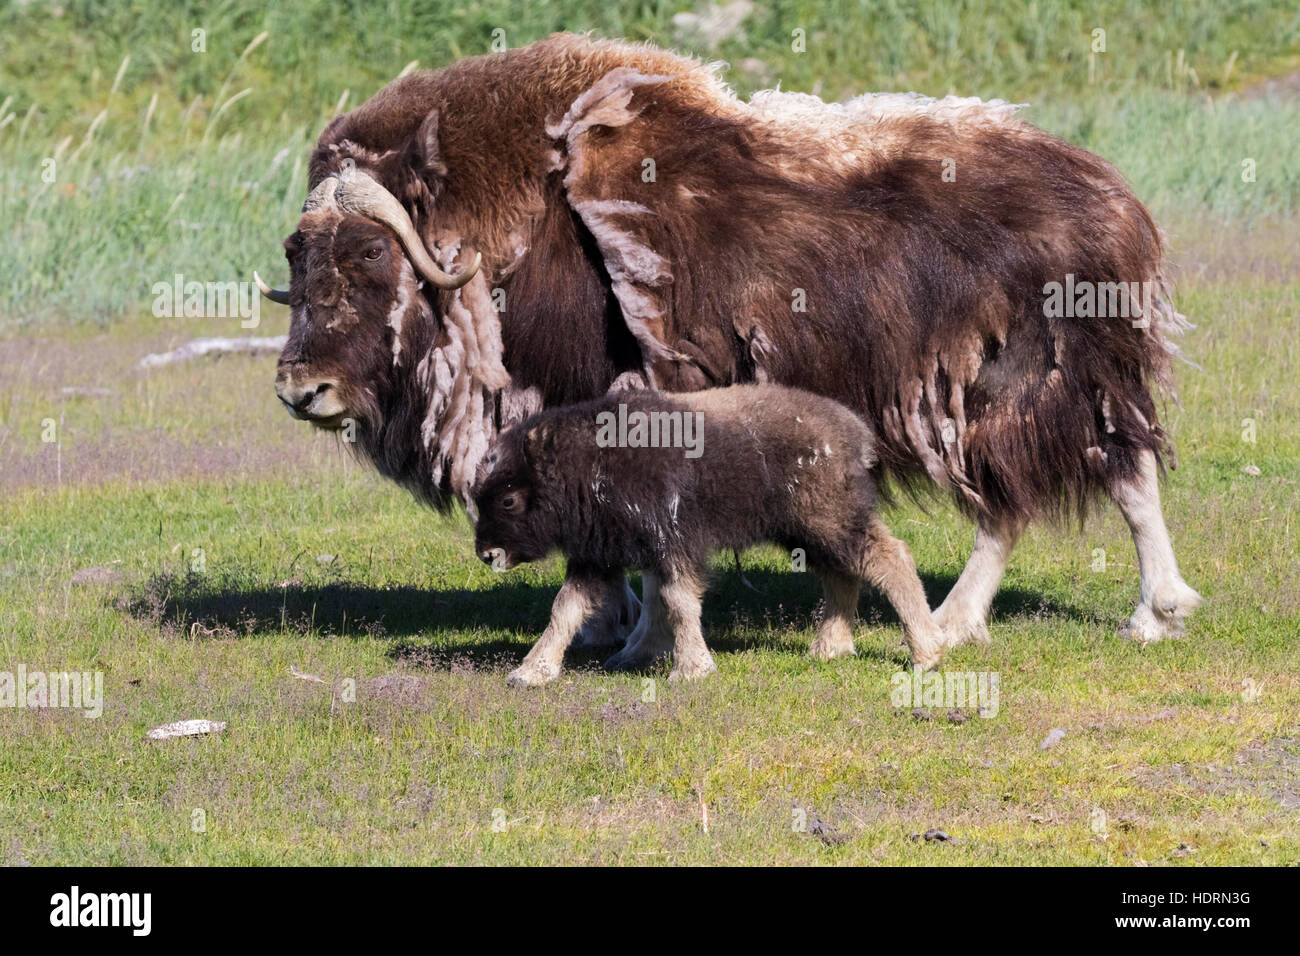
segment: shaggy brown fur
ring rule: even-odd
[[[326,128],[311,161],[312,186],[352,158],[404,201],[433,250],[482,251],[486,287],[502,290],[505,310],[473,316],[479,325],[499,324],[504,363],[517,389],[535,388],[546,406],[595,396],[621,372],[639,368],[660,388],[681,390],[755,379],[788,383],[836,398],[867,415],[880,436],[882,464],[897,475],[928,475],[975,512],[1034,516],[1064,503],[1078,506],[1109,477],[1131,473],[1135,448],[1165,449],[1150,386],[1168,381],[1173,311],[1163,299],[1144,330],[1123,319],[1048,319],[1043,316],[1043,285],[1073,274],[1079,282],[1162,281],[1159,233],[1110,164],[1013,118],[1007,108],[865,97],[834,109],[797,94],[764,94],[749,105],[734,99],[707,66],[652,48],[560,35],[524,48],[402,78]],[[293,269],[299,294],[321,303],[317,312],[347,311],[334,345],[300,327],[285,350],[286,362],[317,352],[322,366],[343,371],[368,398],[354,411],[378,432],[365,445],[386,472],[420,486],[443,472],[424,466],[430,455],[446,464],[458,450],[453,444],[426,445],[419,432],[431,397],[413,368],[434,350],[457,351],[449,379],[472,368],[473,348],[451,349],[447,317],[463,292],[432,294],[432,318],[403,324],[404,371],[380,367],[394,286],[338,288],[323,257],[318,269]],[[345,220],[332,244],[335,255],[355,246],[364,227]],[[654,182],[643,181],[645,159],[654,160]],[[806,312],[791,311],[799,289]],[[304,229],[305,244],[325,241]],[[499,403],[500,387],[481,398]],[[943,180],[948,159],[956,181]]]
[[[938,485],[996,536],[994,570],[1027,520],[1083,510],[1097,491],[1155,493],[1148,474],[1171,451],[1158,420],[1153,390],[1170,384],[1171,334],[1183,326],[1164,288],[1160,233],[1111,164],[1018,120],[1007,104],[883,94],[828,105],[811,96],[768,91],[742,103],[705,64],[650,47],[558,34],[526,47],[400,78],[326,128],[311,158],[312,188],[353,163],[400,198],[434,257],[449,272],[481,253],[484,267],[465,288],[445,292],[420,284],[387,228],[328,209],[308,210],[291,241],[293,324],[280,366],[281,394],[294,413],[328,427],[355,422],[360,448],[381,470],[439,507],[467,496],[477,466],[496,432],[531,411],[600,396],[615,380],[680,391],[751,381],[782,383],[834,398],[864,416],[877,434],[882,472],[908,485]],[[1142,320],[1045,316],[1045,287],[1069,277],[1077,283],[1147,283],[1156,292]],[[973,587],[963,614],[977,614],[990,596]],[[381,247],[378,263],[361,258],[370,246]]]
[[[872,434],[857,416],[832,400],[775,385],[749,385],[677,395],[646,391],[620,392],[598,400],[534,415],[505,433],[495,442],[472,494],[478,513],[476,551],[499,570],[560,550],[569,562],[568,580],[584,595],[615,586],[627,568],[637,568],[655,575],[676,660],[675,677],[701,676],[714,668],[700,633],[699,609],[710,553],[770,541],[803,555],[824,580],[828,614],[812,650],[819,657],[853,654],[851,627],[863,578],[882,589],[898,612],[915,663],[924,668],[938,663],[942,645],[908,549],[877,519]],[[557,675],[564,649],[591,609],[590,602],[559,600],[546,635],[511,679],[518,684],[540,683]],[[610,444],[612,419],[631,421],[626,445]],[[643,666],[636,647],[614,658],[614,665]]]

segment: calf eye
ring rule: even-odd
[[[377,261],[383,256],[383,248],[380,246],[372,246],[366,250],[364,256],[367,261]]]
[[[522,512],[524,504],[522,497],[512,493],[504,496],[500,502],[502,509],[511,514],[518,514]]]

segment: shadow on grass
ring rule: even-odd
[[[381,587],[329,580],[316,585],[293,581],[275,587],[249,583],[257,577],[250,572],[222,575],[156,575],[117,601],[117,608],[170,634],[190,638],[233,638],[255,633],[277,632],[324,636],[382,638],[393,641],[389,656],[407,663],[443,669],[514,666],[546,626],[556,588],[507,575],[488,588],[428,590],[406,586]],[[745,571],[748,587],[733,570],[717,573],[704,603],[704,626],[711,649],[724,653],[754,650],[794,651],[787,633],[812,629],[819,615],[820,588],[815,575],[752,569]],[[1087,619],[1082,612],[1024,589],[1007,587],[1000,590],[993,607],[995,618]],[[882,595],[864,586],[858,616],[865,625],[898,627],[897,616]],[[928,598],[935,606],[956,580],[953,576],[922,576]],[[570,663],[576,668],[597,667],[611,649],[571,650]],[[640,590],[639,574],[632,577],[634,589]]]

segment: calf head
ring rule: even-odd
[[[500,570],[545,557],[555,544],[555,538],[549,521],[544,489],[539,481],[538,455],[546,454],[549,443],[545,424],[529,428],[526,422],[503,433],[493,445],[481,465],[472,493],[476,513],[475,548],[481,560]]]

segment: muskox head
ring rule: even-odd
[[[290,332],[277,367],[275,390],[290,414],[324,428],[336,428],[349,419],[373,426],[378,410],[377,387],[397,358],[402,326],[408,315],[429,309],[421,291],[421,280],[446,291],[458,289],[475,276],[480,260],[453,276],[442,270],[430,256],[408,213],[390,192],[350,161],[339,172],[323,179],[309,195],[296,230],[284,242],[291,274],[289,291],[271,289],[256,278],[265,296],[292,307]]]

